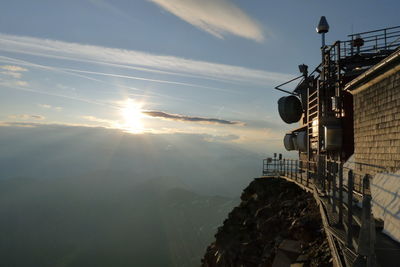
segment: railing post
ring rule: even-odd
[[[387,48],[387,31],[385,28],[384,33],[385,47],[385,51]]]
[[[332,162],[330,161],[326,161],[326,169],[325,167],[326,175],[325,175],[327,182],[327,188],[328,196],[332,203],[332,170]]]
[[[292,160],[292,164],[291,168],[292,178],[294,181],[295,173],[294,172],[295,160]]]
[[[363,197],[365,194],[369,194],[370,193],[369,189],[370,191],[370,175],[368,174],[366,174],[363,179],[362,184],[363,188],[362,186],[362,191]]]
[[[286,168],[286,177],[289,177],[289,164],[290,160],[288,159],[287,158],[285,166]]]
[[[339,202],[338,204],[339,208],[338,220],[340,225],[343,225],[343,164],[341,161],[339,165],[339,171],[338,169],[339,175],[339,190],[338,194]]]
[[[286,176],[289,177],[289,165],[290,161],[288,158],[286,161]]]
[[[357,252],[359,255],[358,261],[368,267],[376,266],[375,247],[375,232],[374,219],[372,215],[371,208],[371,200],[372,200],[369,189],[370,175],[366,174],[363,179],[363,194],[361,226],[358,242],[359,246]]]
[[[349,170],[348,177],[348,198],[347,202],[348,210],[347,220],[348,218],[347,225],[347,245],[350,249],[352,246],[353,218],[353,196],[354,178],[353,171],[351,170]]]
[[[295,179],[297,182],[298,178],[298,160],[296,160],[295,163]]]
[[[286,159],[283,159],[283,175],[286,176]]]
[[[293,160],[290,160],[290,178],[293,179]]]
[[[332,165],[332,199],[332,209],[333,213],[336,213],[336,204],[337,200],[336,195],[336,181],[338,166],[337,162],[334,162]]]
[[[322,188],[322,189],[325,193],[326,189],[326,184],[325,173],[326,163],[323,159],[323,156],[319,156],[318,159],[318,168],[317,172],[318,178],[319,183]]]
[[[290,163],[290,159],[288,159],[286,165],[286,173],[288,174],[286,174],[289,179],[290,177],[290,169],[289,171]]]

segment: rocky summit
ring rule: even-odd
[[[271,266],[275,267],[294,266],[332,266],[332,259],[324,231],[318,207],[312,195],[304,191],[296,185],[282,179],[272,178],[256,178],[242,193],[240,206],[234,208],[222,225],[215,236],[215,240],[207,249],[202,261],[202,267],[225,266]]]

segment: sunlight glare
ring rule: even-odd
[[[137,102],[132,99],[127,99],[126,102],[125,100],[121,109],[121,113],[124,121],[123,122],[122,128],[127,131],[132,133],[139,134],[144,132],[144,126],[142,122],[142,116],[143,118],[142,109],[143,104]]]

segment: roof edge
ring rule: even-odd
[[[374,66],[345,85],[344,90],[350,91],[352,94],[356,94],[374,83],[383,79],[396,71],[400,70],[400,48],[397,51],[390,55]]]

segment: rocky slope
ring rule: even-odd
[[[215,235],[216,240],[207,249],[201,264],[205,267],[220,266],[287,266],[298,263],[293,266],[332,266],[332,261],[322,224],[318,207],[312,195],[302,190],[294,184],[281,179],[264,179],[260,178],[253,181],[244,191],[241,197],[242,203],[233,210]]]

